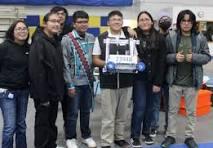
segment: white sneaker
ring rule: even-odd
[[[82,144],[83,143],[89,147],[90,148],[96,148],[97,147],[96,143],[91,136],[90,138],[84,139],[82,140]]]
[[[67,148],[78,148],[77,141],[76,139],[68,139],[70,140],[66,140],[66,144]]]

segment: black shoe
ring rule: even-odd
[[[169,136],[168,135],[162,143],[161,146],[163,148],[169,148],[172,144],[176,143],[176,141],[174,137]]]
[[[198,146],[194,139],[195,138],[189,137],[191,138],[186,138],[184,142],[188,147],[189,148],[198,148]]]
[[[150,137],[154,138],[154,136],[155,138],[157,134],[157,130],[153,129],[151,129]]]
[[[115,140],[114,143],[120,147],[125,148],[129,147],[129,143],[124,140]]]
[[[152,136],[151,138],[148,134],[147,136],[145,136],[144,142],[146,143],[144,144],[150,145],[154,144],[154,142],[152,138]]]
[[[111,146],[103,146],[100,148],[111,148]]]
[[[140,142],[139,138],[131,138],[130,142],[131,140],[131,147],[134,148],[142,148],[141,142]]]

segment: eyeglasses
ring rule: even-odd
[[[24,32],[28,31],[27,27],[23,27],[25,28],[15,28],[15,31],[20,32]]]
[[[115,18],[111,18],[113,19],[109,19],[109,21],[114,22],[118,21],[117,22],[123,21],[122,20],[122,18],[117,18],[119,19]]]
[[[48,20],[49,22],[54,23],[60,23],[60,20],[52,19],[53,20]]]
[[[143,18],[145,19],[139,19],[140,22],[151,22],[151,19],[147,18]]]
[[[83,24],[87,24],[88,22],[88,20],[84,21],[77,21],[74,23]]]

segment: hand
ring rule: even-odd
[[[130,36],[133,37],[137,38],[137,34],[134,30],[129,27],[128,28],[127,30]]]
[[[186,56],[186,61],[191,63],[192,61],[192,50],[190,49],[188,54]]]
[[[50,103],[49,101],[45,102],[44,102],[39,105],[46,107],[47,107],[51,104]]]
[[[76,92],[75,88],[69,88],[68,91],[68,96],[72,98],[73,97],[76,95]]]
[[[152,90],[155,94],[156,93],[160,92],[161,88],[160,86],[154,85],[153,86]]]
[[[183,55],[183,51],[181,51],[176,54],[176,58],[177,62],[183,62],[185,58],[184,53]]]

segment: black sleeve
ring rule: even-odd
[[[47,84],[47,79],[46,72],[44,66],[44,50],[43,46],[42,41],[38,39],[39,40],[34,40],[30,48],[29,63],[29,72],[31,84],[32,85],[31,87],[32,97],[42,103],[49,101],[47,89],[48,85]]]
[[[129,26],[125,26],[123,27],[122,28],[122,29],[124,33],[125,36],[128,37],[130,36],[128,30]]]
[[[155,72],[154,85],[161,86],[164,80],[165,76],[164,77],[165,72],[164,72],[166,64],[166,56],[167,50],[164,36],[160,34],[159,35],[159,48],[158,52]]]
[[[5,56],[6,56],[7,52],[7,47],[4,42],[0,44],[0,68],[1,70],[1,65],[3,61]]]

